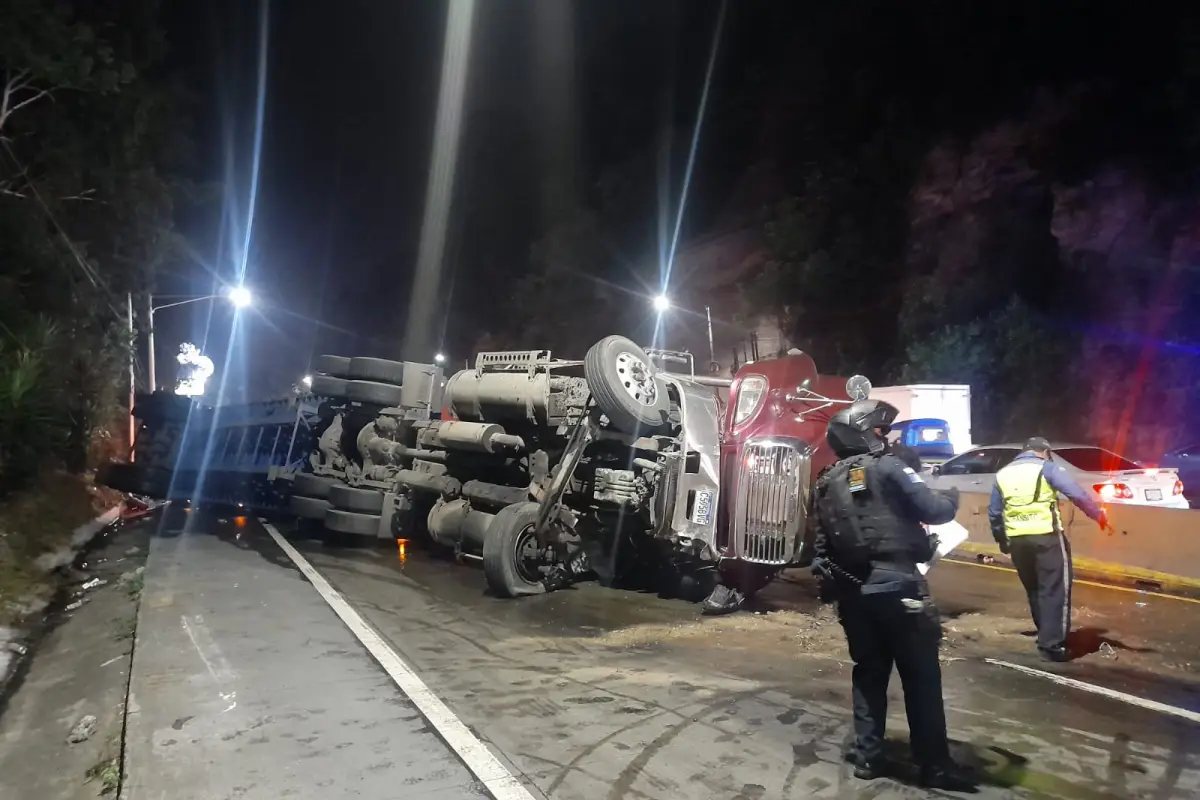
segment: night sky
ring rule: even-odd
[[[267,74],[258,194],[245,281],[264,303],[242,318],[237,345],[225,356],[232,312],[221,303],[163,312],[158,321],[161,360],[184,335],[207,340],[205,350],[221,369],[230,362],[227,400],[277,395],[305,372],[312,355],[322,353],[399,357],[425,199],[446,14],[443,0],[321,2],[292,0],[269,6]],[[636,0],[576,4],[573,20],[555,0],[477,3],[455,201],[446,249],[441,318],[449,321],[443,349],[464,359],[476,337],[498,318],[496,300],[527,262],[530,245],[559,205],[589,194],[601,166],[645,150],[665,124],[685,128],[694,119],[719,3],[706,1],[648,4]],[[167,4],[172,65],[191,90],[196,179],[225,182],[225,201],[183,213],[183,229],[201,256],[162,277],[158,292],[211,292],[212,272],[232,281],[242,243],[253,166],[260,22],[258,4],[223,0]],[[700,226],[713,211],[737,168],[719,148],[715,157],[702,157],[687,225]],[[737,36],[731,36],[715,85],[739,70]],[[754,14],[731,14],[726,26],[753,25]],[[646,220],[648,241],[658,220]]]
[[[861,143],[888,124],[913,141],[882,143],[880,152],[922,152],[945,132],[963,137],[1026,112],[1036,89],[1072,86],[1083,78],[1102,99],[1053,150],[1061,178],[1075,158],[1081,176],[1113,157],[1171,177],[1191,158],[1176,155],[1191,139],[1158,120],[1168,102],[1184,108],[1168,82],[1188,70],[1164,42],[1186,27],[1164,4],[1145,3],[1131,16],[1128,3],[1069,0],[992,5],[933,0],[922,6],[865,0],[846,8],[773,0],[736,0],[728,4],[681,239],[713,230],[755,164],[776,165],[777,193],[799,195],[814,158],[862,157]],[[201,343],[227,375],[226,402],[285,393],[318,353],[428,359],[433,353],[404,353],[402,347],[428,180],[447,6],[443,0],[278,1],[270,5],[260,164],[246,279],[263,303],[243,316],[234,348],[226,350],[232,313],[225,304],[202,304],[166,312],[158,320],[160,360],[185,336]],[[437,311],[441,348],[457,363],[471,355],[478,336],[499,327],[514,283],[529,267],[531,246],[567,208],[604,208],[613,252],[611,273],[593,277],[640,292],[654,282],[661,216],[674,217],[720,0],[477,0],[461,144]],[[198,256],[161,276],[157,292],[211,292],[213,276],[233,281],[241,259],[254,164],[262,6],[258,1],[165,2],[173,72],[190,88],[195,181],[223,183],[225,201],[181,210],[181,226]],[[666,180],[659,171],[664,142],[671,144]]]

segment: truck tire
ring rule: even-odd
[[[538,515],[539,503],[526,502],[507,506],[498,513],[489,525],[484,539],[483,552],[483,568],[489,588],[499,597],[516,597],[542,594],[547,592],[539,574],[530,568],[527,557],[521,554],[529,544]],[[536,548],[536,539],[532,542]]]
[[[348,381],[347,395],[351,400],[365,404],[386,407],[394,407],[400,405],[402,394],[402,387],[385,383],[362,380]]]
[[[320,355],[315,360],[314,371],[322,375],[343,379],[350,377],[350,372],[351,358],[332,355]]]
[[[331,488],[328,497],[331,508],[359,513],[377,515],[381,513],[383,502],[383,494],[379,491],[371,489],[362,489],[344,485],[336,485]]]
[[[333,478],[306,473],[298,473],[293,477],[292,490],[293,496],[299,496],[322,499],[328,499],[331,488],[336,482]]]
[[[313,395],[339,400],[348,399],[348,380],[322,375],[318,375],[313,378],[311,389]]]
[[[335,509],[330,509],[325,516],[325,526],[328,530],[340,533],[374,538],[378,536],[381,522],[381,514],[367,514]]]
[[[586,354],[584,369],[588,386],[598,406],[616,429],[629,434],[651,434],[669,426],[670,403],[665,382],[654,374],[652,363],[644,350],[625,337],[609,336],[594,344]]]
[[[289,506],[291,513],[300,519],[309,520],[319,520],[323,521],[327,512],[331,507],[330,501],[324,499],[294,495],[289,499]]]
[[[364,357],[351,358],[349,364],[349,378],[356,380],[380,382],[398,386],[403,384],[404,363],[383,359]]]

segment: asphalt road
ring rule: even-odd
[[[410,544],[397,550],[334,550],[308,540],[294,544],[470,728],[538,791],[556,800],[707,798],[875,798],[948,796],[915,788],[907,776],[868,783],[855,780],[841,760],[849,729],[849,665],[840,628],[801,576],[790,576],[769,587],[754,610],[715,619],[701,619],[696,606],[647,594],[607,589],[591,584],[539,597],[503,600],[487,596],[479,568],[438,559]],[[1047,666],[1036,660],[1023,595],[1011,571],[947,563],[935,567],[931,582],[945,617],[944,684],[954,754],[983,777],[979,797],[1140,798],[1167,800],[1200,797],[1200,684],[1195,603],[1083,585],[1076,589],[1076,645],[1092,652],[1072,664]],[[990,657],[1165,703],[1180,710],[1174,715],[1055,683],[1052,675],[1030,675],[990,662]],[[888,731],[894,756],[907,757],[907,734],[897,680]]]

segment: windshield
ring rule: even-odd
[[[1141,469],[1137,464],[1109,451],[1094,447],[1071,448],[1055,449],[1053,453],[1054,457],[1062,459],[1078,469],[1089,472],[1105,472]]]

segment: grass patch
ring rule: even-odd
[[[131,617],[120,623],[115,634],[115,639],[120,642],[132,640],[136,633],[136,628],[137,622],[136,617]]]
[[[122,588],[127,592],[131,599],[135,599],[139,598],[144,588],[144,572],[138,571],[133,574],[130,578],[122,580]]]
[[[100,782],[100,795],[114,795],[120,786],[120,767],[118,758],[113,757],[102,760],[88,769],[86,776],[87,782],[96,781]]]
[[[115,504],[118,496],[106,489],[99,488],[82,477],[48,471],[30,489],[0,500],[0,625],[14,624],[25,612],[22,602],[32,599],[49,599],[54,589],[54,579],[37,568],[35,562],[39,556],[55,551],[68,544],[73,531]]]

